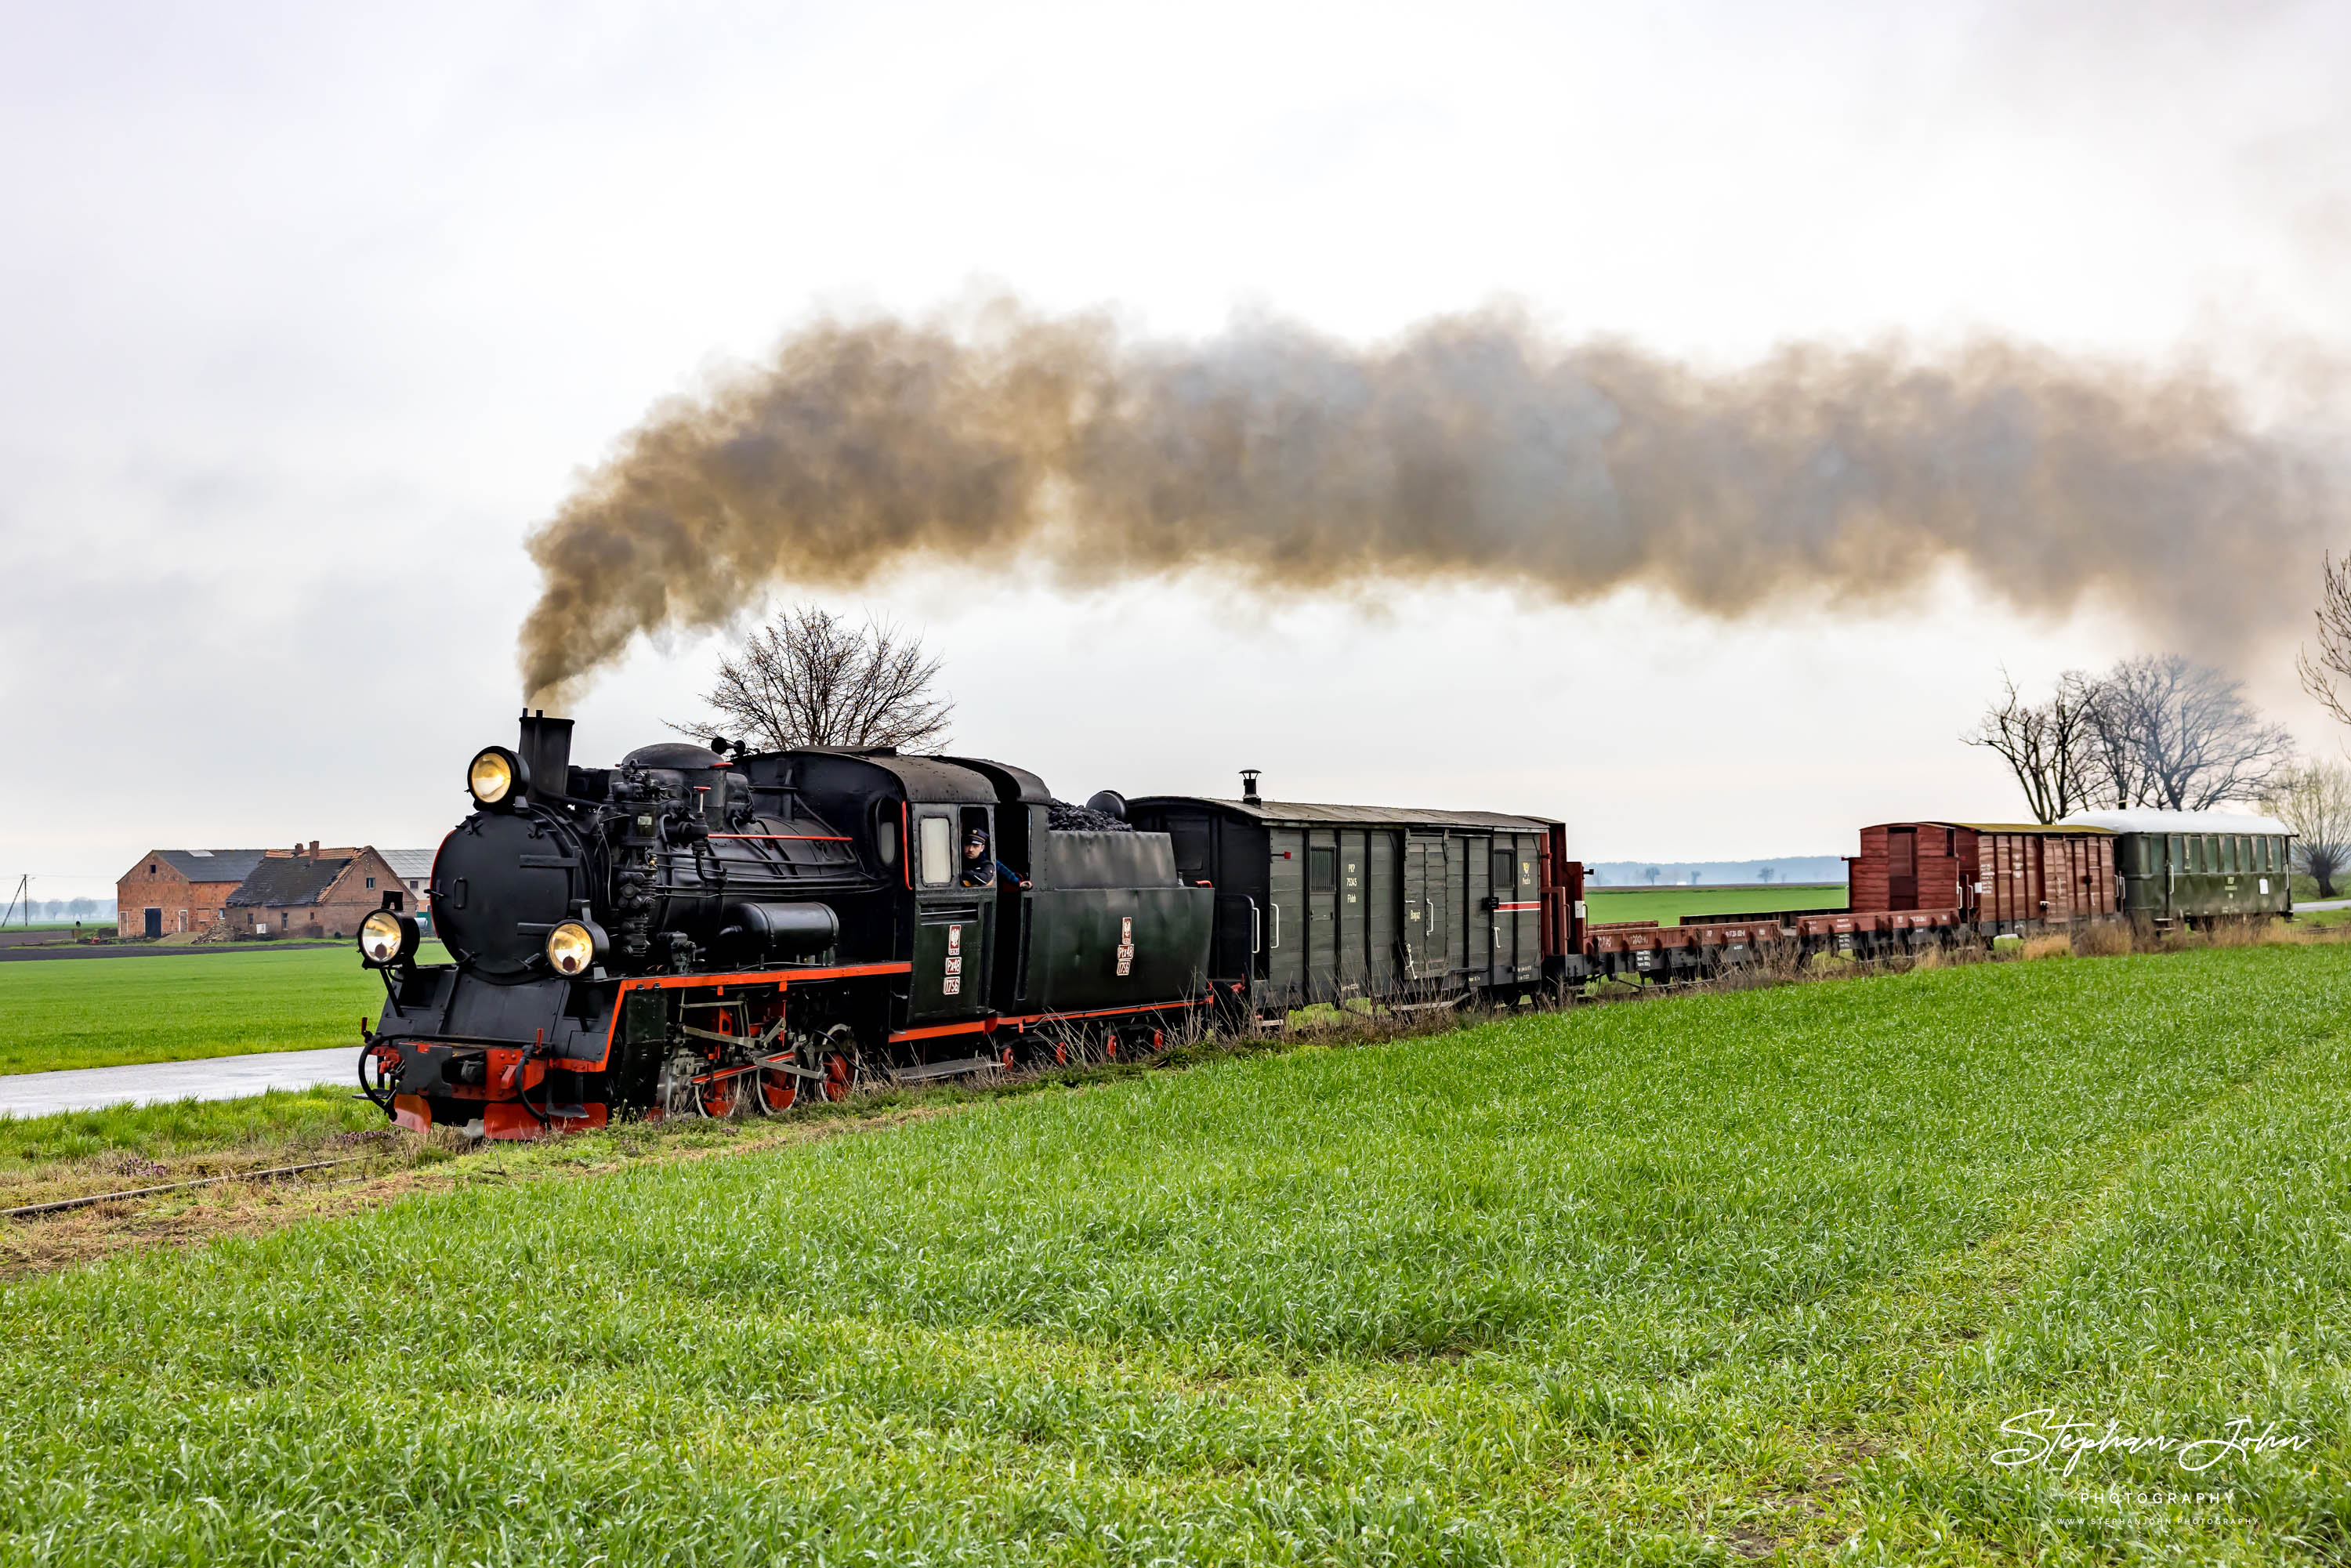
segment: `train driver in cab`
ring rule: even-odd
[[[1003,883],[1029,889],[1032,884],[990,854],[987,833],[975,828],[967,837],[964,848],[965,868],[960,883],[967,887],[989,887]]]

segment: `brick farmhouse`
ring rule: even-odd
[[[383,904],[386,892],[400,894],[402,908],[415,902],[405,883],[381,853],[371,847],[320,849],[316,840],[293,854],[266,856],[225,901],[232,936],[347,936],[355,933],[360,919]]]
[[[119,935],[159,936],[223,925],[221,934],[235,938],[293,936],[343,937],[354,934],[360,921],[395,894],[401,906],[413,911],[423,907],[431,854],[421,851],[380,852],[370,846],[323,849],[315,840],[286,851],[154,851],[118,882]]]

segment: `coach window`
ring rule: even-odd
[[[925,814],[918,819],[919,879],[925,887],[948,886],[953,883],[956,873],[952,821],[947,816]]]
[[[1324,847],[1309,849],[1308,891],[1314,893],[1335,892],[1337,884],[1335,848]]]

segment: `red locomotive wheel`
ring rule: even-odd
[[[798,1090],[797,1080],[789,1073],[763,1071],[758,1075],[764,1104],[770,1113],[781,1113],[791,1108],[796,1102]]]
[[[1008,1046],[1002,1050],[1000,1058],[1002,1069],[1007,1071],[1014,1071],[1016,1067],[1016,1056],[1013,1047]]]
[[[719,1119],[730,1116],[737,1107],[737,1098],[742,1088],[741,1077],[735,1077],[697,1086],[697,1103],[705,1117]]]
[[[1057,1066],[1066,1067],[1068,1063],[1068,1047],[1066,1042],[1057,1041],[1054,1047],[1054,1057]]]
[[[852,1083],[852,1069],[849,1059],[844,1054],[833,1053],[825,1059],[825,1079],[823,1093],[830,1102],[838,1103],[844,1101],[849,1097]]]

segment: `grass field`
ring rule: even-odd
[[[361,967],[355,950],[347,945],[328,948],[246,952],[172,957],[64,959],[0,964],[0,1074],[350,1044],[357,1050],[360,1017],[377,1018],[383,1002],[382,982]],[[428,962],[443,958],[438,946],[427,946]]]
[[[2351,1546],[2351,952],[2324,946],[1980,966],[1548,1015],[1387,1046],[1298,1051],[1009,1098],[770,1151],[508,1186],[496,1181],[188,1254],[157,1253],[0,1286],[0,1561],[664,1563],[1683,1563],[1764,1555],[1898,1562],[2337,1561]],[[2028,1462],[2055,1422],[2196,1440],[2243,1417],[2297,1444],[2185,1471],[2171,1454],[2116,1448]],[[594,1162],[595,1138],[526,1158]]]
[[[1764,888],[1709,889],[1704,887],[1586,889],[1588,917],[1593,922],[1655,920],[1661,925],[1677,925],[1685,915],[1755,913],[1795,909],[1844,909],[1847,902],[1847,890],[1844,884],[1792,884]]]

